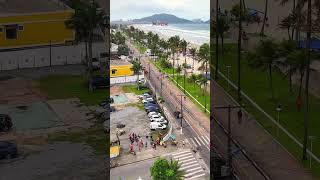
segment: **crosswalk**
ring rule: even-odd
[[[205,171],[204,170],[201,166],[197,160],[194,155],[194,153],[189,150],[184,150],[186,151],[183,151],[171,154],[173,159],[179,161],[177,162],[181,165],[179,169],[185,171],[184,180],[196,180],[201,178],[199,177],[202,177],[206,175]]]
[[[198,137],[186,138],[184,141],[190,145],[194,147],[197,147],[204,146],[210,149],[210,138],[207,136],[196,136]]]

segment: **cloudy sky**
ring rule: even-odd
[[[204,20],[209,20],[210,0],[110,0],[111,5],[110,10],[111,8],[111,20],[117,20],[122,19],[124,20],[140,18],[148,16],[159,13],[166,13],[175,15],[182,18],[190,19],[195,19],[200,18]]]

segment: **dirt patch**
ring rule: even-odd
[[[16,104],[21,106],[22,105],[30,103],[36,101],[42,101],[47,99],[45,93],[40,90],[39,85],[36,81],[26,79],[18,78],[11,78],[13,79],[9,79],[1,81],[0,82],[0,100],[1,98],[0,104],[9,104],[14,105]]]
[[[111,86],[110,89],[110,95],[119,94],[124,93],[124,91],[123,91],[121,86]]]

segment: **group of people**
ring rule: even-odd
[[[147,141],[144,143],[142,138],[140,137],[141,136],[134,133],[130,133],[129,136],[130,144],[129,148],[130,146],[130,153],[131,153],[135,154],[134,147],[134,145],[135,141],[138,147],[138,148],[140,152],[142,148],[145,144],[146,149],[147,147]]]

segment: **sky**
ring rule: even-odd
[[[189,19],[189,20],[201,18],[203,20],[209,20],[210,16],[210,0],[110,0],[111,5],[110,10],[111,8],[111,21],[118,20],[122,19],[123,20],[135,19],[153,15],[153,14],[166,13],[175,15],[181,18]]]

